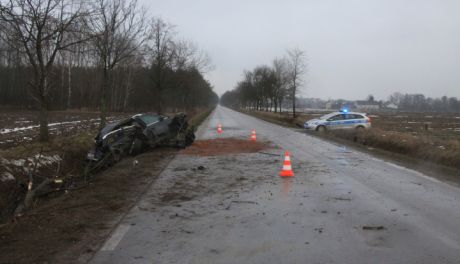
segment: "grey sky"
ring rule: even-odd
[[[288,0],[281,1],[267,0],[235,0],[229,1],[207,0],[159,0],[151,1],[143,0],[151,15],[159,16],[176,25],[179,35],[183,38],[192,40],[210,54],[216,69],[206,75],[219,95],[233,88],[245,69],[249,70],[260,64],[270,64],[273,58],[283,56],[287,48],[299,47],[307,52],[309,71],[305,78],[308,82],[302,95],[307,97],[364,99],[368,94],[372,94],[378,99],[386,99],[391,92],[423,93],[428,96],[460,96],[460,1],[456,0]]]

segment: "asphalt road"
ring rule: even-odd
[[[270,142],[270,147],[262,153],[250,153],[205,157],[178,155],[172,162],[140,202],[124,219],[90,263],[318,263],[460,263],[460,189],[422,174],[347,148],[289,129],[275,125],[219,106],[198,131],[199,139],[222,137],[249,138],[251,129],[257,129],[258,140]],[[295,177],[291,179],[284,179],[277,176],[282,166],[284,150],[290,150]],[[223,125],[223,135],[217,135],[216,129],[218,122]]]

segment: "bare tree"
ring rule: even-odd
[[[200,50],[196,44],[190,41],[180,40],[182,41],[172,41],[173,49],[173,65],[172,65],[174,69],[183,69],[187,70],[194,69],[198,70],[201,73],[205,73],[213,70],[215,65],[212,65],[211,60],[208,54],[204,51]]]
[[[292,100],[293,113],[293,117],[296,117],[296,97],[298,93],[300,88],[304,83],[304,75],[307,70],[305,59],[305,52],[297,48],[287,51],[288,69],[289,90],[290,96]]]
[[[105,126],[108,109],[108,98],[109,85],[111,82],[113,69],[118,65],[135,56],[138,49],[142,46],[144,37],[144,23],[145,12],[138,7],[137,0],[132,1],[118,0],[95,0],[93,4],[94,13],[89,22],[94,48],[99,58],[99,64],[103,74],[103,78],[101,87],[100,104],[101,127]]]
[[[156,96],[157,111],[160,115],[163,111],[163,93],[166,88],[165,86],[168,69],[170,69],[174,56],[175,57],[173,36],[175,35],[174,26],[160,18],[152,19],[150,24],[148,42],[147,48],[150,55],[152,75],[151,77],[154,83],[154,93]]]
[[[273,70],[275,75],[276,81],[274,87],[274,96],[273,100],[275,105],[275,112],[277,112],[279,105],[279,110],[281,113],[281,107],[283,100],[285,97],[288,91],[287,90],[288,81],[287,60],[284,58],[280,59],[275,59],[273,62]]]
[[[10,39],[13,39],[19,43],[18,49],[25,53],[29,64],[33,67],[34,77],[30,84],[32,97],[38,102],[40,109],[39,119],[40,121],[40,140],[45,142],[49,140],[48,125],[49,95],[51,84],[49,77],[56,59],[58,52],[64,50],[81,41],[70,37],[79,28],[77,24],[80,18],[86,14],[83,11],[83,2],[74,0],[9,0],[0,2],[0,10],[1,30],[6,33],[2,35]]]

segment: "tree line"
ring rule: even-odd
[[[255,67],[252,71],[245,71],[243,80],[239,81],[234,89],[223,94],[220,99],[221,104],[230,107],[271,111],[279,112],[284,102],[289,101],[292,108],[293,116],[296,117],[296,97],[305,83],[305,76],[307,69],[305,52],[299,49],[289,49],[283,58],[277,58],[273,60],[272,65],[263,65]]]
[[[105,125],[107,115],[111,111],[146,110],[155,110],[159,113],[216,104],[219,97],[213,92],[211,84],[204,78],[204,73],[212,69],[210,58],[193,42],[180,39],[173,25],[160,18],[148,17],[144,8],[139,5],[137,1],[113,0],[0,0],[0,105],[39,110],[40,130],[40,140],[48,141],[48,114],[49,110],[80,109],[94,109],[100,111],[101,126]]]
[[[455,97],[451,97],[443,96],[439,98],[435,98],[427,97],[422,94],[404,94],[396,92],[388,97],[388,102],[393,103],[398,106],[398,109],[408,111],[417,111],[450,112],[460,112],[460,101]]]

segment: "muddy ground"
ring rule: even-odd
[[[164,148],[135,157],[126,159],[108,170],[103,172],[96,177],[93,183],[86,188],[76,191],[69,192],[58,197],[50,197],[40,200],[41,206],[22,217],[15,219],[14,223],[0,227],[0,263],[70,263],[83,262],[97,250],[102,242],[123,214],[134,204],[161,172],[174,156],[177,150]],[[138,161],[137,166],[132,165],[134,160]]]

